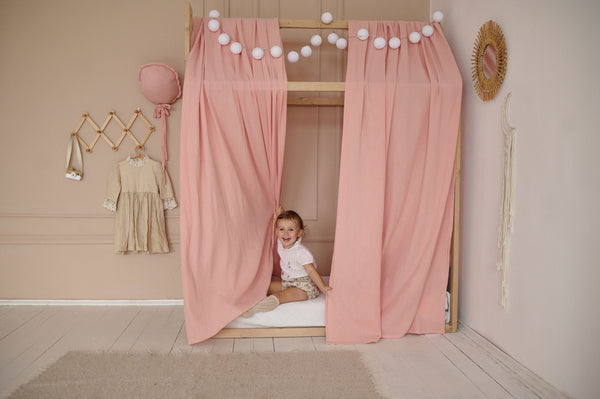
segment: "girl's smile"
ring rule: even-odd
[[[282,244],[285,249],[289,249],[296,243],[297,239],[301,236],[302,232],[298,225],[295,221],[286,219],[282,219],[277,222],[276,232],[278,238]]]

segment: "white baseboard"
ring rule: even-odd
[[[151,299],[149,300],[0,300],[0,306],[183,306],[183,299]]]

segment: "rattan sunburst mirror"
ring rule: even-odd
[[[503,33],[500,27],[494,21],[490,20],[480,27],[474,46],[472,58],[472,77],[475,89],[480,98],[485,102],[494,98],[504,79],[506,71],[507,61],[507,55],[506,46]]]

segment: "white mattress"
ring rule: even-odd
[[[325,327],[325,308],[326,298],[325,294],[321,294],[317,298],[305,301],[285,303],[280,305],[272,311],[257,313],[247,319],[241,316],[235,319],[226,326],[226,328],[257,328],[280,327]]]
[[[226,326],[226,328],[258,328],[281,327],[325,327],[325,317],[326,295],[322,294],[316,298],[311,300],[282,304],[272,311],[268,312],[257,313],[247,319],[241,316],[235,319]],[[450,294],[447,292],[446,301],[446,323],[449,323],[450,316],[449,312],[450,302]],[[323,280],[327,283],[329,278],[323,276]]]

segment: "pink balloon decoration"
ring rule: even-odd
[[[150,63],[140,67],[138,74],[140,88],[143,94],[151,101],[156,104],[172,104],[182,95],[179,78],[177,73],[174,69],[167,65],[158,63]]]
[[[138,79],[140,88],[143,94],[151,101],[156,104],[154,111],[154,117],[162,119],[162,161],[163,173],[166,182],[165,165],[165,161],[168,160],[167,149],[167,128],[166,119],[170,114],[171,104],[175,102],[182,94],[181,87],[178,74],[174,69],[167,65],[159,63],[150,63],[140,67],[138,73]]]

